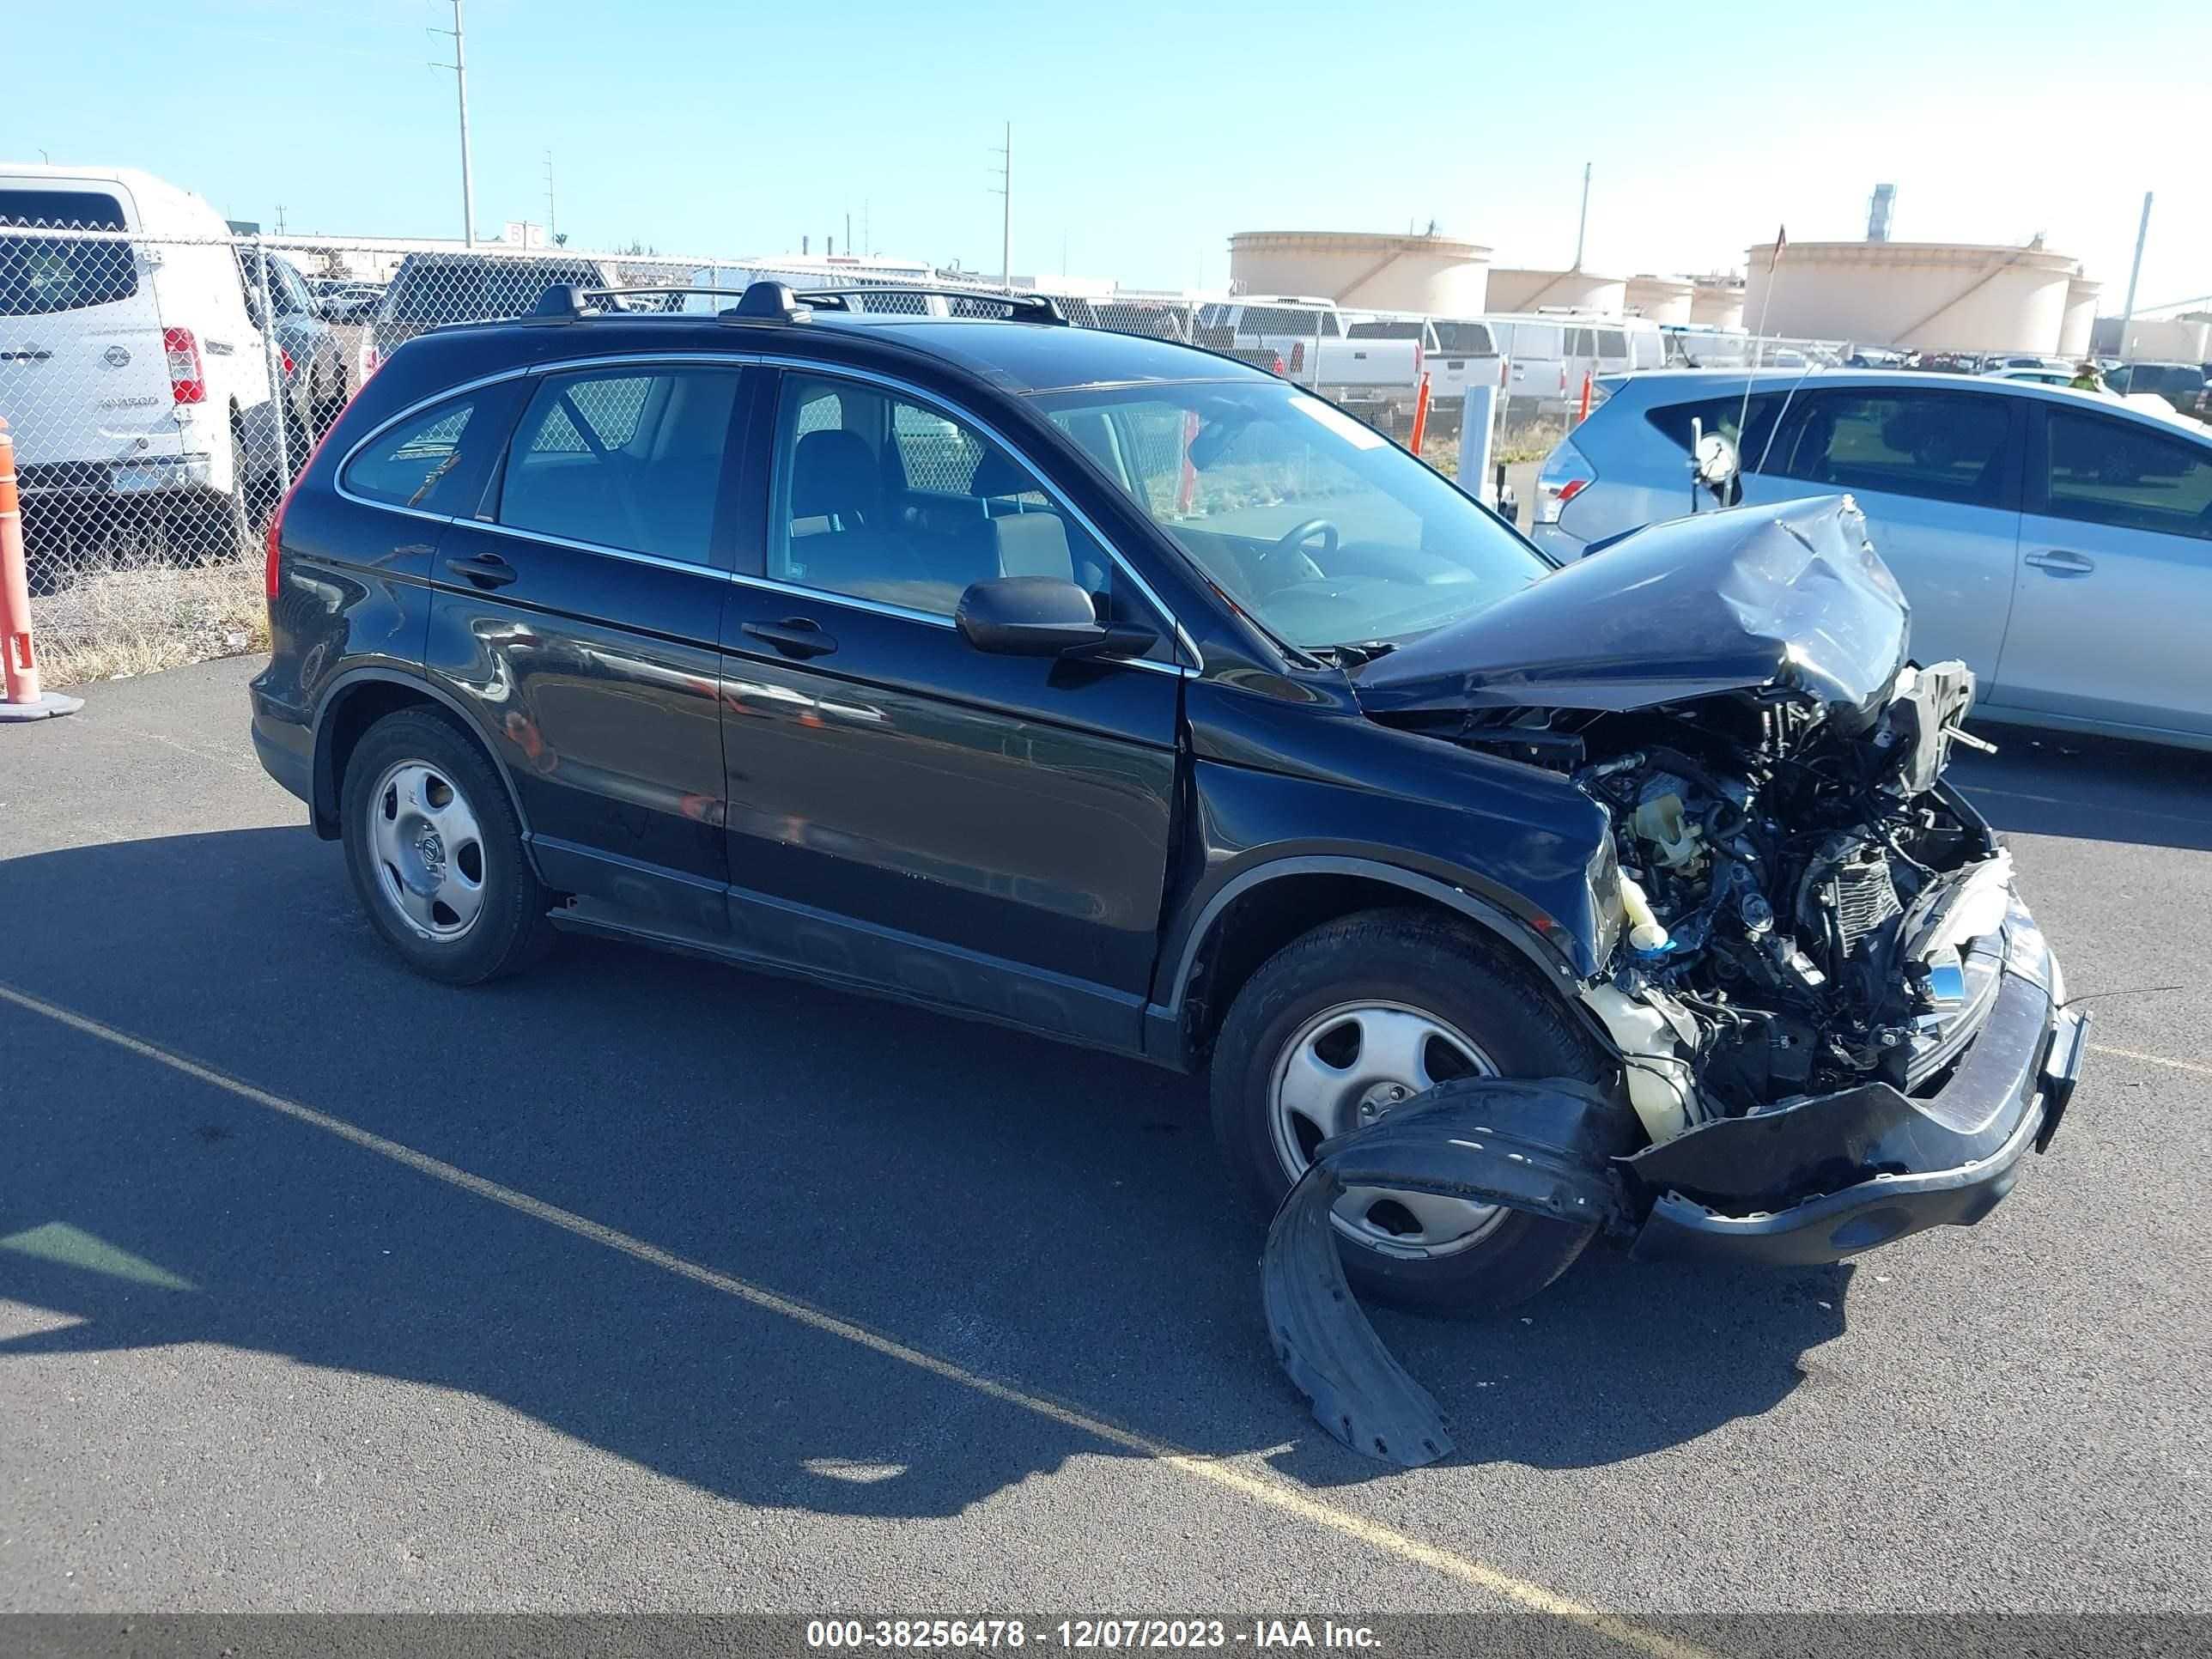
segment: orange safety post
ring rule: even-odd
[[[72,713],[82,707],[81,699],[42,691],[33,643],[27,568],[13,441],[4,419],[0,419],[0,684],[4,684],[4,701],[0,701],[0,722],[19,722]]]
[[[1577,417],[1577,424],[1587,420],[1590,412],[1593,388],[1593,378],[1591,371],[1586,369],[1583,380]]]
[[[1425,370],[1419,380],[1411,434],[1411,451],[1417,458],[1421,454],[1431,398],[1431,377]]]

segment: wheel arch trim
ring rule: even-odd
[[[1254,865],[1227,880],[1211,896],[1180,934],[1166,1012],[1179,1023],[1204,948],[1227,906],[1272,881],[1310,874],[1364,878],[1391,885],[1458,913],[1510,945],[1540,971],[1547,983],[1571,988],[1577,981],[1571,965],[1519,916],[1468,890],[1377,858],[1341,854],[1316,854],[1280,856]]]
[[[332,716],[350,696],[369,684],[388,684],[407,691],[449,714],[493,767],[520,828],[522,843],[535,873],[537,864],[534,840],[520,795],[507,764],[459,700],[425,678],[389,667],[372,665],[355,667],[335,677],[319,699],[313,720],[314,741],[312,781],[314,799],[310,810],[318,820],[337,824],[341,784],[335,773],[331,744]]]

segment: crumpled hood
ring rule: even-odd
[[[1370,713],[1449,708],[1529,708],[1622,711],[1767,684],[1804,691],[1847,725],[1873,718],[1906,656],[1910,612],[1899,588],[1868,539],[1864,518],[1848,496],[1826,496],[1782,505],[1702,514],[1639,532],[1598,555],[1563,568],[1467,620],[1422,637],[1359,668],[1352,680],[1360,702]]]

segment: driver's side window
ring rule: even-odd
[[[935,617],[950,618],[969,585],[1004,576],[1046,577],[1074,583],[1092,595],[1104,619],[1151,622],[1128,610],[1115,562],[1080,521],[1012,453],[954,415],[870,384],[830,376],[787,374],[779,400],[766,574],[774,580]]]

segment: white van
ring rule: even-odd
[[[0,413],[10,422],[27,507],[43,495],[143,497],[180,505],[242,505],[241,483],[275,471],[279,430],[262,336],[253,324],[227,224],[202,198],[137,170],[0,164]]]
[[[1577,403],[1585,375],[1594,382],[1608,376],[1665,367],[1668,354],[1660,326],[1641,317],[1625,319],[1587,313],[1540,311],[1533,313],[1494,314],[1486,319],[1512,366],[1506,389],[1512,398],[1536,398],[1550,413]]]

